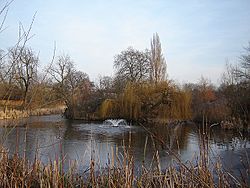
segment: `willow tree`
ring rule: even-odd
[[[156,32],[153,36],[153,40],[152,38],[151,42],[150,67],[150,78],[151,82],[156,83],[160,82],[161,81],[166,80],[167,75],[166,72],[166,61],[162,53],[161,42],[160,44],[160,39],[157,33]]]

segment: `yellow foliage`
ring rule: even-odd
[[[138,119],[140,115],[140,100],[138,95],[137,94],[136,89],[136,85],[132,84],[133,83],[128,83],[125,88],[123,93],[122,94],[120,100],[122,102],[118,104],[120,104],[121,114],[119,115],[123,116],[128,119]]]
[[[171,116],[172,119],[190,119],[192,114],[191,113],[191,97],[192,97],[190,92],[185,91],[181,91],[175,90],[173,96],[173,102],[170,108]]]
[[[100,113],[100,117],[104,119],[107,118],[113,118],[111,117],[115,116],[114,112],[116,108],[115,109],[115,105],[116,105],[114,100],[110,99],[106,99],[101,105],[99,112]]]
[[[186,91],[182,91],[177,88],[166,81],[161,82],[156,84],[148,83],[142,83],[138,84],[134,83],[127,83],[123,92],[115,99],[108,99],[103,102],[100,109],[100,114],[102,118],[106,118],[115,117],[123,118],[131,120],[135,120],[144,119],[144,120],[155,119],[165,121],[169,119],[191,119],[191,93]]]

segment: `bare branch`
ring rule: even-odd
[[[144,52],[138,50],[134,50],[131,46],[128,49],[115,56],[114,67],[116,70],[116,76],[120,79],[124,81],[138,82],[147,80],[149,77],[150,60],[149,55],[147,52],[148,51]]]

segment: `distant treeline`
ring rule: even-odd
[[[51,63],[44,68],[40,68],[38,54],[26,46],[16,46],[4,51],[0,51],[0,99],[5,101],[12,100],[22,101],[21,105],[14,107],[22,109],[33,109],[63,102],[66,106],[65,117],[72,119],[99,120],[110,118],[124,118],[128,120],[148,122],[166,122],[174,120],[192,120],[201,121],[205,119],[210,122],[218,122],[232,118],[241,120],[246,123],[249,121],[250,97],[250,45],[245,49],[245,53],[240,56],[238,63],[234,65],[228,64],[222,79],[220,86],[215,86],[208,80],[202,77],[198,84],[186,84],[180,85],[176,83],[167,76],[167,65],[164,57],[162,53],[160,40],[158,35],[154,34],[152,39],[150,48],[142,51],[129,47],[114,57],[114,77],[104,76],[100,77],[98,83],[93,83],[86,73],[76,70],[74,64],[69,55],[60,55],[54,58]]]

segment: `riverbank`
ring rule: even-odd
[[[0,107],[0,120],[13,119],[17,119],[26,118],[32,116],[53,115],[51,114],[63,114],[65,110],[65,106],[63,105],[57,105],[56,107],[52,107],[40,108],[29,110],[21,110],[8,108],[2,109]]]

